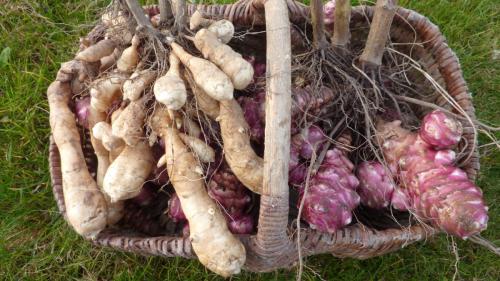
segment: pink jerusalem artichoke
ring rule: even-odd
[[[435,110],[425,116],[422,122],[421,128],[419,132],[421,138],[430,145],[437,149],[445,149],[450,148],[457,144],[460,140],[463,132],[462,124],[457,120],[449,117],[443,112],[439,110]]]
[[[175,192],[171,197],[168,202],[168,214],[171,219],[175,222],[179,222],[187,220],[186,219],[184,212],[183,212],[179,198]]]
[[[378,135],[378,140],[389,166],[397,171],[400,184],[409,200],[408,208],[421,218],[426,220],[436,227],[441,229],[448,233],[465,239],[470,236],[478,233],[486,228],[488,219],[487,210],[483,199],[481,190],[470,181],[464,171],[451,165],[454,159],[454,153],[450,151],[437,151],[432,147],[437,143],[429,144],[423,136],[429,131],[425,124],[431,120],[433,123],[431,131],[435,130],[443,132],[451,128],[446,121],[438,122],[445,119],[435,117],[437,112],[433,112],[424,118],[423,125],[419,133],[413,133],[401,127],[401,121],[386,122],[379,120],[377,125]],[[446,141],[438,143],[438,147],[446,147],[451,142]],[[447,132],[444,136],[450,136]]]
[[[87,129],[89,128],[88,117],[89,117],[90,107],[90,96],[87,96],[76,101],[75,105],[75,109],[78,123],[81,126]]]
[[[380,162],[369,161],[360,163],[357,169],[357,176],[360,182],[358,193],[360,196],[362,204],[375,209],[388,207],[395,188],[395,185],[391,175],[386,173],[386,170]]]
[[[245,210],[251,202],[251,198],[246,188],[236,177],[224,163],[213,175],[208,185],[208,190],[209,196],[220,204],[225,210],[223,213],[227,213],[231,216],[239,216],[243,214]]]
[[[253,232],[254,226],[255,225],[254,218],[250,215],[243,215],[241,216],[232,218],[228,217],[225,218],[228,222],[228,226],[230,231],[234,234],[250,234]]]
[[[302,184],[306,177],[307,173],[307,166],[305,163],[301,163],[301,157],[306,160],[308,160],[312,157],[313,151],[317,152],[321,149],[327,138],[323,131],[318,127],[313,125],[305,129],[300,133],[293,136],[291,142],[289,166],[289,183],[297,185]]]
[[[359,183],[357,179],[353,174],[353,165],[343,152],[335,148],[328,151],[324,160],[319,169],[318,173],[311,177],[307,193],[304,199],[303,217],[309,224],[311,228],[324,232],[332,233],[352,222],[352,212],[361,201],[355,190]],[[303,185],[300,190],[301,198],[304,196],[305,186]]]
[[[258,142],[262,142],[264,138],[264,126],[265,115],[263,110],[263,106],[265,101],[265,92],[260,92],[251,97],[243,97],[239,98],[239,102],[243,109],[244,117],[248,124],[250,129],[250,136],[252,140]]]

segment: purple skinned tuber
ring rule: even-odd
[[[250,129],[250,136],[252,140],[261,143],[264,138],[264,124],[261,111],[262,111],[262,104],[264,104],[265,98],[265,94],[261,92],[252,97],[242,97],[238,100],[243,109],[244,117],[247,122]]]
[[[323,131],[318,127],[313,125],[306,129],[301,132],[303,133],[295,136],[302,140],[299,152],[300,156],[306,159],[310,159],[314,152],[321,150],[322,146],[326,142],[327,138]]]
[[[419,134],[422,139],[430,145],[436,149],[447,149],[452,147],[456,145],[460,141],[463,131],[462,125],[459,121],[455,119],[450,117],[442,111],[436,110],[429,113],[423,118]]]
[[[331,89],[323,86],[318,90],[314,89],[310,85],[303,88],[292,88],[292,120],[295,120],[297,116],[300,116],[306,113],[309,116],[314,116],[318,115],[323,108],[325,104],[329,103],[334,99],[335,95]]]
[[[180,201],[176,193],[173,193],[171,197],[168,202],[168,214],[171,219],[175,222],[179,222],[187,220],[186,219],[185,215],[182,209]]]
[[[208,185],[208,192],[209,196],[221,205],[226,210],[222,213],[226,213],[232,216],[238,216],[244,213],[251,202],[251,198],[247,190],[244,186],[229,169],[226,164],[223,164],[213,175],[211,180]]]
[[[410,204],[408,196],[404,191],[405,190],[396,187],[393,192],[391,198],[391,206],[395,209],[401,211],[407,211],[409,208]]]
[[[422,219],[429,221],[432,225],[448,233],[464,239],[480,232],[487,227],[488,216],[481,190],[468,179],[465,172],[451,164],[455,156],[449,150],[439,151],[435,150],[435,146],[430,144],[422,138],[422,133],[411,132],[401,127],[401,121],[386,122],[379,119],[377,123],[377,136],[386,160],[390,166],[397,167],[398,180],[409,200],[409,209]],[[433,111],[430,115],[436,115]],[[422,126],[421,131],[426,130]]]
[[[224,162],[213,175],[208,185],[208,194],[213,199],[223,208],[223,213],[226,217],[226,221],[231,232],[237,234],[248,234],[252,232],[254,227],[254,222],[253,217],[246,213],[251,203],[252,199],[248,191],[232,172],[225,162]]]
[[[242,215],[242,216],[230,218],[229,216],[225,216],[228,223],[228,227],[230,231],[234,234],[250,234],[253,232],[255,223],[254,219],[251,215]]]
[[[145,206],[149,205],[156,196],[156,193],[155,188],[148,183],[145,183],[138,195],[130,199],[131,201],[132,202],[140,206]]]
[[[362,204],[371,208],[379,209],[384,208],[389,206],[395,188],[395,184],[391,175],[386,172],[386,168],[379,162],[371,161],[367,161],[360,164],[357,169],[357,177],[360,182],[358,189],[358,193],[360,196]]]
[[[88,119],[90,111],[90,96],[86,96],[86,97],[80,99],[75,102],[75,111],[77,118],[77,120],[78,124],[87,129],[90,129],[88,128],[89,126]]]
[[[323,162],[320,167],[317,174],[313,175],[310,180],[308,191],[304,199],[303,218],[310,224],[311,228],[324,232],[332,233],[352,222],[352,211],[360,204],[360,197],[355,191],[359,183],[353,172],[354,165],[350,161],[343,152],[336,148],[328,151]],[[304,198],[305,186],[303,185],[300,190],[300,197]]]
[[[333,24],[335,16],[335,12],[336,2],[335,0],[331,0],[324,4],[323,8],[324,16],[324,23],[327,25]]]
[[[307,174],[307,165],[301,162],[301,158],[307,160],[312,157],[313,152],[318,152],[323,146],[327,139],[326,135],[324,133],[319,127],[313,125],[303,130],[302,129],[301,133],[294,135],[291,140],[289,167],[289,183],[295,185],[299,185],[303,183]]]
[[[264,78],[266,73],[266,64],[261,62],[255,62],[254,66],[253,64],[254,70],[254,79],[260,78]]]
[[[309,86],[302,88],[293,88],[292,91],[292,109],[291,109],[292,121],[298,119],[306,113],[306,117],[312,117],[318,115],[326,104],[330,103],[334,98],[335,96],[331,89],[322,86],[319,90],[315,91]],[[263,143],[265,123],[265,91],[262,89],[249,96],[243,96],[237,99],[243,110],[245,118],[250,128],[250,135],[253,141],[260,143]],[[300,132],[300,128],[297,126],[296,122],[292,122],[291,134],[296,134]]]

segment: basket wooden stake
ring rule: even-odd
[[[326,40],[324,29],[324,21],[323,4],[321,0],[311,0],[310,6],[311,14],[311,18],[313,29],[313,39],[314,45],[316,49],[322,49],[328,47],[328,44]]]
[[[266,106],[265,148],[264,157],[263,188],[259,218],[259,228],[256,236],[257,252],[264,258],[270,259],[278,257],[288,248],[290,242],[287,235],[289,186],[288,185],[288,166],[290,150],[290,129],[291,121],[290,117],[291,103],[291,48],[290,25],[286,0],[269,0],[264,3],[267,35]]]
[[[334,30],[332,38],[332,47],[342,50],[346,50],[350,40],[350,31],[349,27],[351,14],[351,4],[350,0],[337,0],[335,10],[335,17]]]
[[[159,0],[160,18],[159,25],[162,26],[167,25],[169,21],[171,21],[173,18],[172,8],[171,3],[167,0]]]
[[[374,14],[365,48],[360,58],[360,62],[363,69],[368,68],[376,68],[380,66],[382,62],[382,58],[384,50],[389,34],[391,25],[397,9],[397,0],[377,0]]]

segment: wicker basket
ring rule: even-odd
[[[391,35],[392,42],[405,43],[413,43],[411,55],[460,105],[470,116],[474,117],[474,108],[456,56],[448,46],[438,27],[423,16],[411,10],[399,8],[392,24]],[[358,223],[355,223],[333,234],[320,233],[310,229],[301,230],[300,243],[303,256],[325,253],[330,253],[338,257],[348,257],[364,259],[394,251],[414,242],[426,239],[438,231],[416,224],[403,229],[393,228],[377,230]],[[251,236],[240,236],[247,250],[246,270],[258,272],[268,271],[291,266],[298,260],[296,234],[290,232],[287,239],[276,233],[284,233],[280,226],[287,225],[288,219],[288,198],[277,196],[262,196],[260,202],[260,211],[258,233]],[[111,247],[118,250],[158,256],[196,258],[188,238],[167,236],[149,236],[121,228],[109,228],[102,232],[93,242],[97,245]],[[189,14],[199,8],[205,15],[229,19],[239,28],[265,26],[264,12],[264,1],[256,0],[244,0],[230,5],[189,5]],[[60,212],[65,216],[65,210],[60,165],[60,158],[57,147],[51,139],[49,153],[50,171],[54,195]],[[367,27],[373,15],[373,7],[360,6],[353,8],[350,27],[354,30]],[[288,4],[290,21],[295,24],[304,24],[307,20],[309,13],[308,7],[290,0]],[[462,167],[473,181],[480,167],[477,151],[472,151],[472,156]],[[469,153],[477,139],[470,124],[463,124],[467,147],[462,148]],[[445,101],[436,92],[434,104],[444,105]],[[84,143],[83,148],[87,155],[93,153],[91,146]],[[156,7],[148,7],[147,11],[152,15],[159,12]],[[95,163],[88,163],[91,170],[95,167]],[[352,40],[357,40],[354,32]],[[133,214],[140,217],[144,214]]]

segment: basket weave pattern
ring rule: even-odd
[[[391,41],[396,42],[410,42],[421,43],[414,50],[412,55],[424,68],[458,103],[470,116],[474,116],[474,108],[456,56],[448,46],[438,27],[423,16],[411,10],[399,8],[391,29]],[[303,256],[325,253],[330,253],[338,257],[350,257],[364,259],[394,251],[414,242],[425,239],[438,231],[417,224],[404,229],[375,230],[357,223],[331,234],[321,233],[308,229],[301,231],[300,242]],[[111,247],[119,250],[155,256],[196,258],[188,238],[168,236],[151,237],[116,228],[109,228],[99,234],[93,242],[97,245]],[[206,16],[217,18],[225,18],[233,22],[236,27],[261,26],[265,25],[262,0],[244,0],[234,4],[224,5],[190,5],[188,10],[191,15],[197,8]],[[262,246],[256,236],[239,236],[247,249],[247,261],[245,265],[247,270],[259,272],[270,271],[278,268],[291,266],[298,258],[296,238],[295,234],[291,234],[285,248],[279,248],[272,258],[266,257],[265,253],[259,250]],[[288,198],[267,198],[261,198],[261,216],[257,230],[271,236],[276,226],[288,218],[288,211],[280,213],[280,206],[288,206]],[[49,153],[50,171],[54,195],[60,212],[65,216],[65,211],[59,153],[56,145],[51,139]],[[305,23],[309,14],[308,7],[293,1],[288,1],[290,21],[295,24]],[[361,6],[353,8],[351,19],[351,26],[366,25],[373,15],[373,8]],[[473,155],[463,167],[472,180],[476,177],[479,167],[478,151],[473,151]],[[464,149],[469,153],[477,139],[470,124],[464,123],[464,137],[469,145]],[[151,6],[146,9],[150,15],[159,13],[158,7]],[[443,106],[446,102],[437,94],[434,103]],[[83,146],[84,152],[91,153],[93,148],[88,144]],[[262,220],[262,214],[266,215],[266,219]]]

